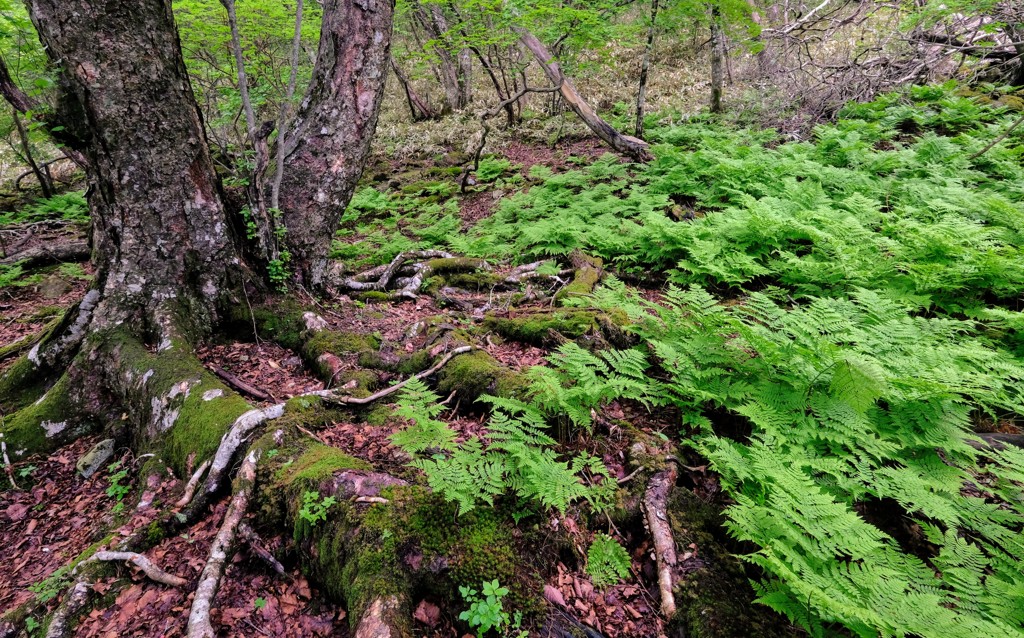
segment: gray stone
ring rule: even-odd
[[[105,465],[113,457],[115,442],[113,439],[105,439],[97,444],[79,459],[76,465],[78,471],[84,478],[89,478]]]

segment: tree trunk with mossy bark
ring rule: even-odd
[[[160,456],[180,477],[212,458],[206,481],[182,517],[188,521],[207,514],[207,505],[226,482],[233,463],[266,423],[286,413],[284,405],[256,410],[203,367],[193,348],[225,325],[250,294],[267,290],[257,273],[266,265],[246,263],[242,248],[244,223],[226,212],[203,126],[184,64],[170,0],[30,0],[29,12],[52,64],[59,69],[59,105],[49,117],[61,128],[62,139],[85,158],[89,176],[96,275],[90,291],[29,352],[0,376],[0,430],[13,461],[52,450],[91,430],[104,430],[121,445]],[[300,272],[308,282],[323,266],[336,221],[362,168],[380,104],[393,8],[389,0],[335,0],[325,3],[322,39],[313,85],[288,139],[292,145],[282,199],[290,204],[285,213]],[[364,617],[352,619],[390,630],[375,635],[407,635],[402,625],[391,628],[386,604],[369,601]],[[136,546],[157,541],[161,532],[183,524],[169,512]]]
[[[367,158],[381,103],[390,57],[391,28],[394,8],[393,0],[327,0],[323,3],[323,19],[319,49],[311,83],[291,128],[279,138],[285,146],[285,170],[280,191],[281,216],[286,230],[284,243],[289,254],[291,267],[298,280],[311,289],[319,289],[327,283],[329,274],[328,249],[340,218],[351,198]]]

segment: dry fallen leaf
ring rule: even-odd
[[[426,600],[422,600],[417,607],[414,613],[414,619],[432,628],[437,625],[440,619],[440,610],[438,606],[431,603]]]
[[[556,604],[562,607],[566,607],[566,603],[561,591],[550,585],[545,585],[544,590],[544,597],[553,604]]]

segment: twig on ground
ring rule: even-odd
[[[249,450],[238,472],[238,487],[229,505],[222,525],[211,547],[209,558],[200,577],[190,612],[187,628],[187,638],[214,638],[215,634],[210,618],[210,612],[224,569],[228,554],[235,540],[239,525],[248,507],[249,499],[256,474],[256,467],[260,454],[260,450]]]
[[[217,376],[236,389],[259,400],[266,401],[274,400],[272,396],[246,382],[219,366],[213,366],[212,370]]]
[[[676,613],[676,606],[673,593],[674,581],[674,572],[677,562],[674,540],[667,518],[667,503],[670,491],[675,482],[677,472],[674,464],[670,464],[667,469],[661,471],[651,477],[643,498],[642,505],[646,522],[654,543],[654,550],[658,573],[658,581],[661,598],[661,611],[664,618],[669,619]]]
[[[469,352],[473,350],[473,346],[462,346],[452,350],[437,363],[429,369],[414,375],[399,383],[379,391],[369,396],[365,397],[338,396],[331,392],[319,392],[311,393],[327,400],[340,403],[361,405],[368,404],[395,393],[406,385],[413,379],[423,379],[435,373],[443,367],[455,356]]]
[[[187,580],[164,571],[158,567],[149,559],[143,555],[133,552],[101,551],[93,555],[90,561],[124,561],[131,562],[144,572],[147,577],[156,582],[175,587],[180,587],[187,584]]]
[[[194,472],[186,485],[181,497],[174,505],[180,509],[185,507],[191,502],[202,476],[211,465],[213,459],[207,459]]]

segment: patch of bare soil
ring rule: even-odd
[[[3,318],[0,322],[0,346],[10,344],[26,336],[40,332],[59,312],[81,299],[90,283],[83,277],[63,275],[58,271],[38,276],[38,281],[25,285],[0,288],[0,314]],[[86,275],[93,273],[90,264],[85,262],[79,264],[82,273]]]
[[[323,389],[323,383],[314,377],[305,369],[299,356],[289,350],[271,342],[262,340],[258,343],[240,342],[205,346],[198,349],[197,354],[206,366],[238,389],[254,398],[278,402],[286,400],[297,395]],[[232,379],[240,380],[251,388],[266,394],[266,397],[253,397],[251,391],[246,391],[245,387],[232,381]]]
[[[585,137],[577,140],[564,140],[553,147],[514,141],[510,143],[502,150],[502,154],[512,162],[521,165],[523,175],[526,176],[534,165],[543,165],[557,172],[570,168],[570,158],[577,158],[586,159],[588,164],[611,150],[595,137]]]

